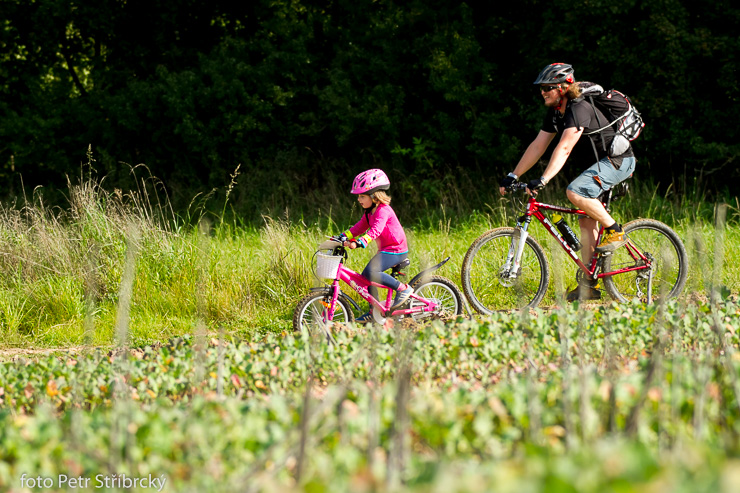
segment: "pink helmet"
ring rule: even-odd
[[[354,194],[370,194],[378,190],[387,190],[390,186],[390,182],[386,174],[381,169],[369,169],[357,175],[353,182],[351,193]]]

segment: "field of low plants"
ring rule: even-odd
[[[634,194],[621,204],[627,218],[652,217],[670,224],[685,241],[692,264],[684,297],[657,305],[601,303],[545,307],[529,311],[465,317],[422,325],[398,323],[393,328],[341,326],[334,344],[290,331],[291,312],[299,297],[318,282],[311,276],[312,252],[324,235],[342,231],[353,217],[329,212],[302,217],[288,211],[266,217],[262,226],[245,225],[223,213],[178,217],[146,193],[108,193],[92,180],[70,188],[69,209],[46,209],[40,201],[0,212],[0,491],[75,491],[71,478],[89,489],[126,490],[159,485],[162,491],[369,491],[728,492],[740,490],[740,324],[737,207],[694,206],[646,193]],[[414,271],[451,255],[441,274],[459,282],[459,266],[469,243],[488,228],[511,224],[512,211],[497,202],[485,211],[471,211],[463,221],[440,207],[408,223]],[[561,291],[573,283],[573,269],[557,263],[551,289]],[[354,251],[349,265],[361,269],[371,253]]]
[[[348,327],[338,333],[336,345],[291,334],[269,334],[256,343],[222,335],[185,336],[152,346],[15,358],[0,366],[0,486],[19,492],[21,474],[57,480],[61,475],[86,478],[116,474],[131,477],[167,477],[167,491],[284,491],[296,487],[302,491],[483,491],[606,491],[735,492],[740,485],[740,427],[740,305],[726,299],[714,305],[671,302],[665,306],[615,305],[586,310],[573,306],[551,311],[534,311],[392,329]]]

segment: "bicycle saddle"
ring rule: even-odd
[[[612,201],[616,200],[622,197],[627,195],[629,191],[629,186],[625,181],[616,185],[608,190],[604,191],[598,196],[598,200],[604,204],[608,205]]]
[[[394,276],[401,274],[401,269],[408,267],[410,264],[410,259],[407,258],[402,261],[398,264],[393,267],[392,266],[392,271],[391,275]]]

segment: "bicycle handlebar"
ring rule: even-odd
[[[327,239],[318,245],[318,250],[331,250],[342,245],[343,244],[335,240],[329,239]]]
[[[506,191],[509,192],[515,192],[522,191],[526,190],[527,186],[527,183],[518,181],[513,183],[510,186],[506,187]]]
[[[622,182],[607,190],[602,192],[597,199],[608,209],[610,203],[624,196],[628,193],[629,188],[627,182]],[[527,183],[525,182],[516,181],[507,187],[505,189],[507,193],[522,192],[527,189]],[[533,198],[536,196],[532,195],[529,197]]]

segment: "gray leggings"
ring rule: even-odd
[[[393,290],[397,290],[400,284],[400,282],[384,272],[384,271],[393,267],[407,258],[408,252],[400,254],[394,254],[378,252],[369,262],[361,274],[369,280],[383,285]],[[378,298],[378,289],[371,285],[369,292],[373,297]]]

